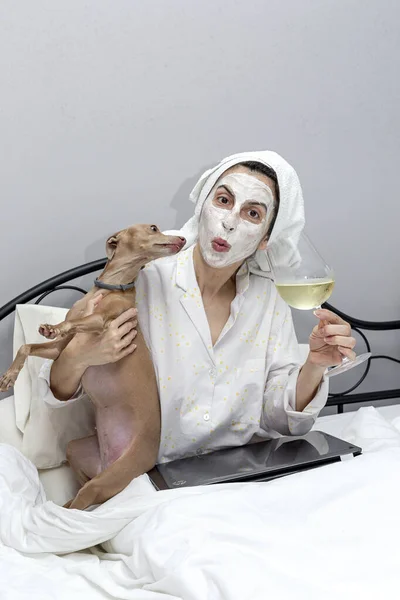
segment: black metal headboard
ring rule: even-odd
[[[0,308],[0,322],[13,312],[17,304],[24,304],[34,300],[36,304],[40,303],[45,297],[56,290],[65,289],[72,289],[85,294],[86,290],[70,284],[69,282],[83,276],[103,269],[108,259],[104,258],[81,265],[50,278],[24,292]],[[400,388],[360,393],[353,393],[365,379],[369,372],[372,360],[379,359],[389,360],[400,364],[400,360],[391,356],[381,355],[373,355],[367,362],[363,374],[355,384],[343,392],[330,394],[326,406],[337,406],[338,412],[343,412],[343,406],[358,403],[369,403],[382,400],[400,398]],[[340,311],[327,303],[323,307],[330,309],[349,323],[354,331],[358,333],[364,341],[368,351],[372,350],[367,337],[363,331],[383,331],[400,329],[400,320],[379,322],[356,319]]]

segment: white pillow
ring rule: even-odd
[[[56,504],[62,506],[67,502],[74,498],[80,486],[71,468],[66,464],[59,467],[39,471],[40,480],[44,488],[47,500],[50,500]]]
[[[74,497],[79,488],[79,485],[71,468],[65,464],[59,467],[39,471],[39,476],[45,490],[46,498],[61,506]],[[21,451],[22,439],[23,437],[16,425],[14,402],[14,397],[10,396],[0,401],[0,443],[12,445]]]
[[[94,413],[92,405],[88,397],[70,403],[66,402],[59,408],[52,407],[43,401],[43,381],[38,381],[38,374],[45,360],[37,357],[29,357],[16,382],[14,390],[16,421],[17,426],[23,435],[21,452],[35,464],[38,469],[46,469],[58,466],[66,461],[66,446],[70,440],[85,437],[94,433]],[[47,341],[38,332],[39,325],[43,323],[55,324],[64,320],[68,309],[27,304],[16,306],[14,333],[14,355],[21,345],[25,343],[42,343]]]
[[[0,443],[8,444],[13,446],[20,450],[21,450],[22,440],[22,434],[16,426],[14,399],[13,395],[0,400]]]

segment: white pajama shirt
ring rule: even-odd
[[[328,382],[324,379],[311,403],[301,412],[296,411],[296,382],[301,365],[299,347],[294,330],[290,309],[278,294],[272,281],[249,273],[246,263],[238,272],[236,282],[237,294],[231,305],[230,316],[219,338],[213,348],[208,323],[194,270],[193,247],[175,256],[154,261],[141,271],[136,282],[138,317],[141,329],[151,353],[157,377],[162,417],[161,443],[157,462],[165,462],[226,447],[243,445],[254,439],[276,437],[280,434],[302,435],[310,430],[327,399]],[[48,361],[40,375],[48,384],[51,361]],[[53,405],[60,404],[48,391],[45,400]],[[136,376],[132,372],[132,386]]]

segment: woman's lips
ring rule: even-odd
[[[215,238],[211,243],[212,246],[215,251],[220,253],[227,252],[229,251],[231,247],[230,244],[221,238]]]

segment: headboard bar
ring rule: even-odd
[[[367,321],[358,319],[350,316],[335,308],[331,304],[325,303],[323,307],[333,311],[339,316],[345,320],[350,323],[353,328],[357,328],[365,330],[373,330],[377,331],[394,330],[400,329],[400,320],[388,321]]]
[[[66,271],[50,278],[24,292],[0,308],[0,321],[13,312],[17,304],[24,304],[34,299],[39,295],[45,292],[50,291],[61,285],[77,278],[104,268],[107,261],[106,258],[90,262]]]
[[[92,273],[104,268],[108,259],[105,258],[90,262],[68,270],[50,278],[22,293],[10,301],[0,308],[0,321],[13,312],[17,304],[24,304],[34,299],[42,293],[53,290],[53,289],[79,277]],[[322,306],[333,311],[349,323],[353,327],[365,330],[374,330],[379,331],[400,329],[400,320],[390,321],[371,321],[361,320],[350,316],[327,303]]]

